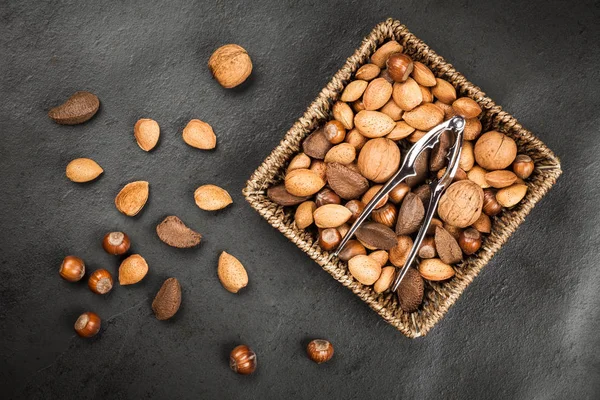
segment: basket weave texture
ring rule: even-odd
[[[409,338],[414,338],[425,335],[445,314],[465,289],[523,221],[534,206],[547,192],[562,173],[559,160],[547,146],[524,127],[512,116],[505,111],[422,41],[415,36],[399,21],[388,19],[375,27],[358,48],[286,134],[281,142],[251,176],[243,192],[247,200],[271,225],[279,230],[337,280],[356,294],[383,318]],[[527,182],[529,188],[526,197],[516,206],[493,218],[493,229],[478,252],[464,261],[456,270],[456,276],[447,282],[426,282],[424,301],[418,311],[409,314],[400,309],[396,295],[388,292],[380,294],[375,293],[371,287],[363,285],[354,279],[348,272],[347,265],[320,248],[313,233],[298,229],[295,225],[292,212],[268,199],[266,192],[269,187],[282,182],[287,165],[300,150],[302,140],[318,127],[330,119],[333,104],[340,96],[345,86],[360,66],[367,63],[378,46],[389,40],[396,40],[404,47],[404,51],[414,59],[427,65],[437,77],[442,78],[454,85],[459,95],[470,97],[480,105],[483,111],[481,118],[483,131],[498,130],[513,138],[517,144],[519,153],[529,155],[535,163],[536,169]]]

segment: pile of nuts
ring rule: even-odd
[[[230,44],[218,48],[210,58],[208,65],[215,79],[225,88],[232,88],[244,82],[252,72],[252,63],[246,51],[238,45]],[[81,91],[75,93],[63,104],[50,110],[47,115],[57,123],[63,125],[76,125],[87,121],[95,115],[101,105],[98,97],[89,92]],[[174,248],[190,248],[200,245],[202,235],[189,227],[176,216],[167,216],[156,228],[156,232],[161,241]],[[117,193],[114,203],[118,211],[127,216],[133,217],[143,209],[149,197],[149,181],[135,181],[127,184]],[[236,293],[248,285],[248,272],[237,258],[223,251],[218,260],[217,275],[223,287],[231,293]],[[176,314],[181,304],[181,287],[177,278],[168,278],[162,285],[152,303],[152,309],[157,320],[167,320]],[[216,148],[217,138],[210,124],[193,118],[182,130],[182,139],[190,146],[203,150],[210,150]],[[198,187],[194,193],[194,201],[200,209],[210,211],[222,210],[234,202],[226,190],[215,185],[208,184]],[[140,254],[131,254],[121,262],[118,272],[119,284],[123,286],[139,283],[147,274],[150,266]],[[105,172],[95,160],[87,158],[76,158],[66,166],[66,175],[69,180],[77,183],[92,182]],[[160,138],[160,125],[150,118],[142,118],[137,121],[133,129],[134,138],[141,149],[148,152],[155,148]],[[230,355],[230,368],[238,373],[246,375],[255,371],[257,365],[256,354],[245,344],[234,348]],[[79,282],[86,274],[85,262],[79,257],[70,255],[64,258],[59,270],[60,276],[70,282]],[[110,232],[103,239],[102,245],[107,254],[123,256],[130,250],[131,240],[124,232]],[[79,336],[88,338],[100,333],[101,319],[96,313],[89,311],[80,315],[73,326]],[[95,293],[103,295],[112,291],[114,282],[111,273],[105,269],[98,269],[88,277],[88,287]],[[308,344],[307,355],[318,364],[327,361],[333,356],[333,346],[327,340],[317,339]]]
[[[534,171],[534,163],[528,155],[517,153],[517,145],[513,139],[498,131],[482,132],[481,116],[482,110],[477,102],[468,97],[458,97],[455,87],[447,81],[436,77],[428,67],[402,52],[403,48],[397,41],[389,41],[376,50],[369,63],[360,67],[332,107],[332,119],[310,134],[302,143],[302,152],[296,155],[288,165],[284,182],[268,189],[268,198],[282,206],[296,206],[294,220],[299,229],[316,229],[319,246],[326,251],[334,250],[366,205],[378,191],[400,168],[403,151],[438,124],[456,115],[465,117],[464,141],[457,174],[454,181],[443,195],[426,237],[418,251],[418,269],[410,268],[397,292],[401,309],[407,312],[415,312],[423,302],[425,281],[445,281],[452,278],[466,256],[475,255],[492,229],[493,218],[506,209],[517,205],[524,197],[528,188],[526,181]],[[430,195],[429,182],[445,172],[451,136],[444,134],[436,148],[421,154],[416,163],[417,175],[396,186],[391,193],[378,204],[369,221],[363,224],[341,252],[339,258],[347,263],[349,273],[362,284],[371,285],[374,293],[388,292],[398,268],[403,266],[423,219]]]

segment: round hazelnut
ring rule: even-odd
[[[327,122],[324,126],[324,132],[325,136],[330,143],[334,144],[338,144],[344,141],[346,134],[346,129],[340,121],[336,120],[332,120]]]
[[[335,228],[328,228],[320,230],[319,235],[319,245],[322,249],[326,251],[330,251],[336,248],[339,244],[342,238],[340,232]]]
[[[480,248],[482,243],[481,236],[480,232],[473,228],[464,229],[460,234],[458,242],[462,250],[466,255],[470,255],[476,253]]]
[[[92,273],[88,281],[88,285],[91,291],[98,294],[106,294],[112,289],[113,285],[113,279],[111,274],[105,269],[98,269]]]
[[[60,267],[59,273],[62,278],[70,282],[76,282],[82,279],[85,273],[85,265],[82,259],[78,257],[74,256],[68,256],[64,258],[64,259]]]
[[[329,341],[322,339],[315,339],[310,342],[307,347],[307,353],[310,359],[316,363],[319,364],[329,361],[333,357],[334,349],[332,345]]]
[[[252,62],[246,50],[240,46],[235,44],[227,44],[217,49],[211,56],[208,62],[208,66],[214,78],[225,88],[232,88],[239,85],[245,81],[252,72]]]
[[[365,205],[362,201],[355,199],[356,200],[351,200],[345,204],[345,207],[349,209],[350,210],[352,214],[348,222],[353,223],[360,215],[364,210],[365,206]]]
[[[498,202],[494,191],[490,189],[485,189],[484,191],[483,212],[491,217],[499,214],[502,210],[502,206]]]
[[[340,251],[339,256],[340,260],[347,262],[352,258],[357,255],[366,255],[366,248],[357,240],[352,239],[348,241],[342,250]]]
[[[396,82],[404,82],[410,75],[413,70],[414,65],[412,59],[408,55],[401,53],[394,53],[389,56],[386,63],[387,67],[387,71],[390,77]]]
[[[230,368],[235,372],[239,374],[246,375],[252,374],[256,370],[257,364],[257,358],[255,352],[246,345],[239,345],[232,350],[230,354]]]
[[[384,206],[373,210],[372,215],[373,220],[389,227],[392,228],[395,226],[397,218],[398,212],[396,206],[391,203],[386,203]]]
[[[519,154],[515,159],[512,166],[514,174],[518,177],[522,179],[526,179],[533,173],[534,167],[534,163],[531,158],[527,155],[523,154]]]
[[[422,242],[419,248],[418,255],[421,259],[435,258],[437,254],[435,244],[435,240],[433,236],[426,236]]]
[[[101,321],[100,317],[96,314],[92,312],[85,312],[79,316],[77,320],[74,325],[75,330],[79,336],[87,338],[95,336],[100,330],[101,326]]]
[[[412,190],[411,189],[409,185],[403,182],[395,186],[392,190],[388,195],[390,201],[396,204],[398,204],[403,200],[407,193],[408,193]]]
[[[124,254],[129,250],[130,246],[130,239],[125,233],[121,232],[111,232],[106,234],[103,240],[102,245],[104,250],[108,253],[114,255],[120,255]]]
[[[317,208],[328,204],[341,204],[341,200],[340,196],[335,193],[332,189],[328,188],[324,188],[316,194],[315,199],[315,203]]]

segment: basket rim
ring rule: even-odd
[[[336,73],[302,115],[287,132],[280,142],[257,168],[251,176],[242,192],[247,200],[271,225],[279,230],[337,280],[356,294],[389,323],[410,338],[424,336],[440,321],[466,288],[514,232],[531,210],[554,184],[562,172],[559,158],[539,139],[519,123],[517,119],[502,109],[478,87],[471,83],[450,64],[432,50],[398,21],[390,18],[376,25],[353,54]],[[431,305],[431,315],[424,318],[425,323],[416,323],[423,310],[412,313],[404,313],[398,310],[394,294],[388,293],[374,295],[372,289],[359,283],[348,274],[344,263],[321,250],[308,232],[298,231],[283,208],[268,198],[266,189],[277,182],[283,168],[300,149],[300,142],[323,120],[329,116],[329,110],[356,69],[365,62],[380,44],[391,39],[401,41],[406,51],[411,50],[414,57],[428,65],[436,75],[450,81],[460,92],[478,102],[491,122],[517,141],[519,151],[532,155],[536,163],[536,181],[528,183],[529,191],[520,205],[503,213],[502,219],[495,220],[493,232],[488,236],[489,246],[484,246],[475,257],[468,258],[449,284],[429,283],[433,298],[440,296],[442,302]]]

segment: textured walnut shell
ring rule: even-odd
[[[124,260],[121,264],[119,268],[119,281],[120,285],[128,285],[137,283],[143,279],[146,275],[148,271],[148,265],[145,259],[141,255],[137,254],[133,254]]]
[[[243,288],[247,286],[248,282],[248,276],[246,270],[237,258],[225,252],[222,252],[219,258],[218,265],[218,278],[225,289],[232,293],[236,293]]]
[[[217,49],[211,56],[208,62],[208,66],[214,78],[225,88],[232,88],[244,82],[252,72],[252,62],[246,50],[241,46],[234,44],[227,44]]]
[[[176,216],[168,216],[156,227],[156,231],[161,241],[173,247],[180,248],[189,248],[197,246],[201,241],[202,235],[189,228]]]
[[[93,160],[88,158],[79,158],[73,160],[67,165],[66,170],[66,174],[67,178],[74,182],[80,183],[92,181],[98,177],[103,173],[103,169]]]
[[[398,213],[396,228],[396,235],[410,235],[418,230],[424,217],[425,211],[423,203],[417,195],[413,193],[408,193],[403,200]]]
[[[138,145],[141,149],[145,151],[149,151],[153,149],[157,144],[160,136],[160,128],[157,122],[151,119],[144,118],[139,120],[138,120],[134,126],[134,136],[136,140]]]
[[[396,236],[393,230],[383,224],[376,222],[371,222],[369,221],[360,226],[356,232],[356,238],[367,247],[376,249],[389,250],[397,244]]]
[[[436,227],[435,234],[435,247],[440,259],[447,264],[453,264],[457,263],[462,260],[463,256],[461,249],[456,239],[442,227]]]
[[[282,184],[270,187],[267,191],[267,197],[274,202],[282,206],[293,206],[301,203],[309,199],[311,196],[295,196],[291,194],[285,189],[285,185]]]
[[[400,151],[395,142],[385,138],[376,138],[368,141],[359,153],[358,161],[357,165],[361,174],[366,178],[378,183],[386,182],[399,168],[401,156]]]
[[[498,131],[490,131],[480,136],[474,147],[474,156],[477,163],[482,167],[490,171],[495,170],[503,169],[511,165],[517,154],[517,147],[515,141],[511,138]]]
[[[152,309],[155,315],[158,320],[166,320],[174,316],[180,308],[181,302],[181,288],[179,282],[176,278],[168,278],[163,284],[152,302]]]
[[[482,211],[484,195],[481,187],[475,183],[469,180],[462,180],[452,184],[441,197],[438,208],[438,214],[443,221],[451,225],[462,228],[468,227],[478,219]]]
[[[397,293],[401,309],[406,312],[412,312],[416,311],[423,301],[424,289],[424,283],[423,279],[417,270],[413,268],[409,268],[404,277],[397,290]]]
[[[83,91],[78,91],[71,96],[66,102],[49,110],[48,115],[54,122],[64,125],[76,125],[87,121],[95,115],[99,108],[99,100],[97,96],[89,92]]]
[[[333,191],[334,190],[342,199],[350,200],[358,198],[369,189],[369,182],[360,173],[356,172],[344,165],[337,163],[329,163],[327,165],[326,172],[327,182]]]
[[[233,200],[227,191],[215,185],[209,185],[211,184],[198,187],[194,193],[195,204],[201,209],[209,211],[213,211],[222,209],[233,203]]]
[[[183,130],[183,134],[182,134],[184,142],[193,147],[204,150],[214,149],[216,146],[216,136],[211,126],[206,122],[196,119],[192,119]]]
[[[149,196],[149,183],[146,181],[136,181],[125,185],[117,195],[115,201],[116,208],[122,213],[128,216],[134,216],[139,213],[146,203]]]
[[[333,145],[333,144],[328,141],[324,133],[324,129],[321,127],[309,135],[304,141],[302,145],[304,153],[309,156],[316,159],[322,160]]]

